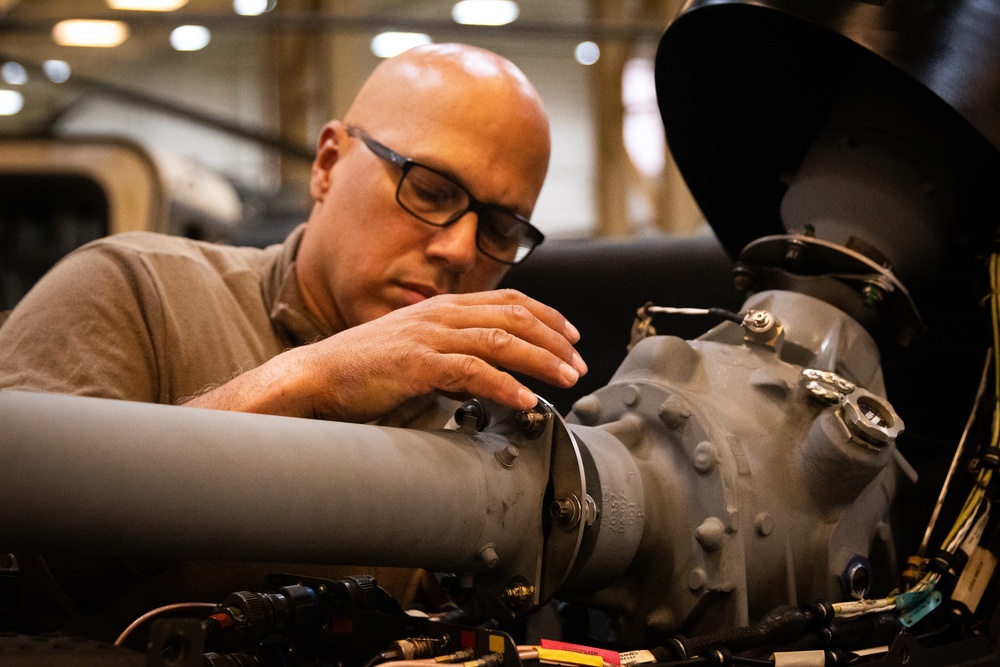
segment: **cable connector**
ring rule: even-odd
[[[445,643],[441,638],[425,637],[416,637],[406,639],[398,640],[390,644],[390,648],[387,652],[391,652],[395,650],[400,658],[407,660],[430,658],[435,656],[439,649],[443,648]]]
[[[696,308],[655,306],[651,300],[638,309],[631,329],[630,342],[626,349],[631,350],[640,340],[657,335],[657,331],[652,324],[652,316],[657,313],[691,315],[707,315],[722,320],[726,320],[742,325],[746,316],[744,313],[737,313],[720,308]]]
[[[502,667],[504,660],[504,656],[499,653],[489,653],[482,656],[476,660],[472,660],[462,663],[463,667]]]

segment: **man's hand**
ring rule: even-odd
[[[481,396],[516,409],[533,408],[537,398],[507,371],[522,373],[559,387],[571,387],[588,368],[573,347],[580,335],[559,312],[511,289],[460,295],[440,295],[316,342],[287,352],[188,403],[192,406],[356,422],[368,421],[385,415],[411,397],[438,391],[450,394]]]

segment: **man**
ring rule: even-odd
[[[516,292],[492,290],[512,264],[542,237],[527,221],[541,188],[549,157],[549,126],[538,94],[514,64],[487,51],[457,44],[418,48],[382,63],[366,82],[342,121],[331,121],[322,129],[310,184],[313,207],[306,225],[279,247],[266,250],[227,249],[145,235],[106,240],[70,256],[17,307],[0,331],[0,386],[346,421],[366,421],[386,417],[409,400],[435,392],[480,395],[521,410],[535,405],[535,396],[504,369],[521,372],[558,386],[571,386],[587,368],[572,346],[579,334],[559,313]]]
[[[127,234],[98,241],[64,258],[20,303],[0,329],[0,386],[281,415],[400,425],[441,425],[455,410],[437,399],[442,395],[480,395],[519,410],[534,406],[536,399],[508,370],[568,388],[588,369],[573,347],[580,334],[560,313],[515,291],[493,291],[511,264],[523,259],[542,237],[527,221],[541,188],[549,157],[549,127],[538,93],[514,65],[491,52],[457,44],[417,48],[381,64],[364,85],[343,119],[329,122],[321,134],[309,184],[313,206],[307,221],[281,245],[265,249],[233,248],[150,234]],[[266,570],[241,571],[227,564],[196,568],[174,563],[150,583],[160,594],[138,596],[118,610],[115,626],[158,601],[209,599],[258,583]],[[130,584],[146,575],[107,564],[56,563],[49,559],[38,578],[61,580],[60,598],[88,602],[109,592],[108,578]]]

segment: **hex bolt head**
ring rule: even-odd
[[[550,515],[554,521],[564,529],[572,529],[578,525],[582,515],[582,506],[580,500],[573,493],[567,497],[558,499],[552,502],[549,507]]]

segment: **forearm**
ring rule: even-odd
[[[260,366],[240,374],[223,384],[210,388],[184,403],[185,406],[212,409],[296,417],[315,417],[307,377],[300,348],[287,351],[271,359]]]

